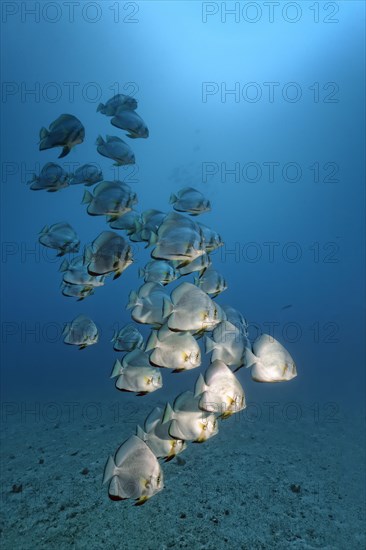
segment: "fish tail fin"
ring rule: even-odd
[[[169,204],[173,204],[178,201],[178,197],[173,193],[170,195]]]
[[[93,195],[87,190],[85,190],[84,193],[82,201],[81,205],[82,204],[90,204],[93,199]]]
[[[110,378],[114,378],[121,375],[123,373],[124,369],[124,368],[120,361],[117,359],[114,364]]]
[[[205,349],[206,353],[210,353],[213,352],[216,347],[216,345],[214,341],[210,338],[207,335],[205,338]]]
[[[93,258],[93,252],[91,246],[89,245],[90,246],[86,246],[84,250],[84,257],[83,261],[84,265],[85,265],[91,262]]]
[[[131,292],[129,296],[129,301],[127,305],[127,309],[131,309],[138,305],[140,301],[137,293],[135,292],[137,291],[131,291]]]
[[[105,105],[103,103],[99,103],[99,104],[96,111],[98,112],[102,112],[105,108]]]
[[[101,135],[100,134],[97,138],[96,143],[97,146],[102,145],[105,143]]]
[[[199,277],[194,277],[194,283],[196,286],[200,286],[199,279],[200,281]]]
[[[139,272],[138,273],[139,277],[143,278],[145,275],[146,270],[143,268],[139,268]]]
[[[115,330],[113,336],[111,340],[111,342],[115,342],[117,340],[118,332],[119,331]]]
[[[158,340],[157,331],[153,330],[152,330],[150,335],[148,339],[146,344],[145,351],[149,351],[156,348],[156,347]]]
[[[105,466],[103,477],[103,481],[102,483],[104,484],[111,480],[116,474],[116,465],[114,460],[112,456],[109,456],[109,457]]]
[[[59,156],[58,157],[58,158],[62,158],[68,155],[71,150],[71,147],[69,145],[65,145],[62,150]]]
[[[170,404],[168,402],[165,407],[164,412],[162,418],[162,424],[172,420],[174,413],[174,412]]]

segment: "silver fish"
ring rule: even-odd
[[[215,297],[227,289],[226,281],[223,276],[210,266],[200,275],[200,276],[194,279],[195,285],[208,294],[212,297]]]
[[[94,322],[89,318],[83,315],[79,315],[78,317],[74,319],[71,323],[66,324],[63,333],[64,339],[64,343],[66,344],[78,346],[80,350],[86,347],[97,343],[99,337],[98,330]]]
[[[251,375],[253,380],[257,382],[278,382],[289,381],[297,376],[297,370],[294,361],[288,351],[274,338],[267,334],[263,334],[253,342],[253,352],[247,349],[245,357],[245,367],[251,368]]]
[[[142,335],[138,329],[132,324],[128,324],[114,334],[112,341],[114,344],[114,350],[119,351],[124,351],[128,352],[132,351],[136,348],[143,349],[144,345],[144,339]]]
[[[163,423],[169,423],[169,433],[172,437],[186,441],[192,441],[200,443],[205,441],[218,433],[218,426],[215,414],[200,410],[198,405],[199,401],[192,392],[187,391],[182,393],[176,398],[172,408],[168,402],[164,410]]]
[[[132,309],[131,316],[137,323],[150,324],[156,326],[160,326],[164,324],[164,320],[170,313],[172,309],[172,305],[169,296],[165,293],[163,285],[156,283],[145,283],[139,290],[138,292],[132,291],[130,294],[127,309]]]
[[[187,275],[191,273],[198,272],[196,271],[203,273],[210,266],[212,262],[208,254],[204,253],[193,260],[179,267],[179,274],[182,276]]]
[[[92,195],[89,191],[85,191],[82,203],[84,204],[88,204],[87,211],[91,216],[105,215],[109,216],[109,219],[115,219],[129,212],[137,202],[136,194],[132,192],[129,186],[118,181],[103,181],[94,187],[94,194]]]
[[[122,363],[117,359],[112,370],[111,378],[117,377],[116,384],[116,388],[122,391],[135,392],[139,396],[156,391],[162,387],[163,383],[160,369],[154,367],[150,364],[148,354],[138,349],[134,349],[123,357]]]
[[[173,309],[168,318],[167,324],[171,330],[186,331],[195,331],[212,330],[222,319],[222,312],[220,307],[212,301],[208,295],[196,286],[190,283],[184,282],[174,289],[171,295],[171,300],[173,304]]]
[[[163,475],[160,465],[156,457],[146,444],[139,437],[132,435],[118,449],[114,457],[110,456],[105,467],[103,479],[103,484],[109,483],[109,496],[111,500],[136,499],[136,505],[142,505],[150,498],[162,490],[164,486]]]
[[[74,173],[71,178],[70,183],[72,185],[83,184],[86,186],[91,186],[103,180],[103,173],[97,165],[93,164],[86,164],[79,167]]]
[[[114,136],[110,136],[106,135],[106,141],[104,141],[102,137],[98,136],[96,144],[97,144],[97,151],[103,156],[111,159],[115,161],[114,166],[120,166],[127,165],[135,163],[135,156],[132,150],[129,145],[119,138]]]
[[[149,138],[149,131],[146,124],[140,116],[134,111],[125,110],[120,112],[111,119],[111,124],[120,129],[127,131],[127,137],[134,139],[139,138]]]
[[[160,283],[164,285],[168,284],[178,278],[179,274],[174,268],[171,263],[163,260],[152,260],[143,268],[139,268],[139,276],[144,278],[145,282],[149,282]]]
[[[205,212],[209,212],[211,209],[210,201],[204,197],[202,193],[195,189],[191,187],[183,187],[176,195],[172,194],[170,198],[170,204],[172,204],[174,209],[181,212],[185,212],[193,216],[196,216]]]
[[[150,356],[150,362],[158,366],[173,369],[173,372],[178,372],[186,370],[190,370],[199,367],[201,363],[201,354],[199,346],[190,332],[180,333],[170,331],[165,324],[159,331],[152,331],[146,345],[146,351],[153,350]]]
[[[240,312],[231,306],[225,305],[222,308],[225,314],[227,322],[228,321],[241,331],[244,336],[248,337],[248,323],[247,321]]]
[[[197,222],[203,238],[204,247],[206,252],[209,253],[213,251],[218,248],[224,244],[220,235],[216,232],[207,226],[201,223],[202,222]]]
[[[175,439],[170,436],[168,423],[163,424],[162,421],[163,412],[159,407],[155,407],[145,420],[144,429],[137,425],[137,436],[141,438],[149,447],[157,458],[164,458],[166,462],[171,460],[185,449],[187,445],[183,440]]]
[[[40,231],[39,242],[46,247],[58,250],[57,256],[62,256],[67,253],[78,253],[80,246],[80,241],[74,229],[66,222],[60,222],[50,226],[46,226]]]
[[[84,254],[84,263],[87,267],[88,271],[91,275],[102,275],[110,273],[114,273],[114,279],[118,278],[127,267],[133,263],[131,249],[122,236],[110,231],[104,231],[94,240],[92,244],[85,249]]]
[[[157,233],[151,233],[149,244],[155,245],[151,254],[153,258],[158,259],[173,260],[177,260],[183,263],[192,261],[199,256],[204,254],[205,250],[203,246],[203,239],[199,227],[192,221],[180,214],[172,213],[165,217],[164,221],[159,227]]]
[[[65,157],[75,145],[82,143],[84,141],[85,133],[84,127],[78,118],[72,115],[67,114],[63,114],[50,124],[49,130],[43,127],[40,131],[40,138],[39,151],[44,150],[59,146],[63,147],[62,151],[58,158]]]
[[[105,104],[101,103],[97,106],[97,111],[107,116],[114,116],[121,112],[125,110],[135,110],[138,105],[136,99],[124,94],[117,94],[109,99]]]
[[[69,261],[66,259],[64,259],[59,269],[59,271],[63,272],[63,281],[67,284],[79,285],[83,285],[94,288],[96,287],[103,286],[105,277],[101,276],[96,277],[89,274],[86,267],[83,262],[83,256],[78,256]]]
[[[80,301],[93,294],[94,294],[94,287],[86,285],[68,284],[63,282],[61,285],[62,293],[64,296],[78,298],[78,301]]]
[[[136,228],[139,223],[140,218],[139,214],[135,211],[132,210],[128,212],[117,218],[113,216],[107,220],[111,229],[120,230],[125,230],[128,236],[132,234],[136,231]]]
[[[69,186],[69,176],[66,172],[60,165],[50,162],[45,165],[42,169],[39,176],[34,175],[31,181],[28,182],[31,190],[45,190],[49,192],[55,192],[60,190]]]
[[[202,373],[198,378],[195,385],[195,397],[199,399],[198,407],[204,411],[218,413],[222,418],[226,418],[237,412],[241,411],[246,407],[244,391],[236,376],[224,362],[217,360],[209,365],[203,377]]]
[[[212,339],[207,336],[205,338],[206,353],[212,353],[211,361],[219,360],[222,361],[227,365],[238,368],[244,364],[244,360],[246,349],[251,350],[251,345],[247,337],[234,325],[228,321],[223,321],[213,330]]]

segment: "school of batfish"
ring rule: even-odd
[[[270,335],[263,334],[251,344],[246,319],[234,307],[218,305],[213,299],[227,288],[225,278],[213,268],[210,253],[223,244],[221,237],[209,227],[195,220],[196,216],[211,210],[210,201],[198,190],[187,186],[169,198],[174,211],[168,213],[152,209],[139,213],[134,209],[138,200],[130,186],[120,181],[104,181],[102,171],[93,164],[84,164],[72,174],[66,173],[59,164],[47,163],[29,183],[32,190],[58,191],[72,185],[94,186],[92,191],[85,190],[83,201],[90,216],[105,216],[111,230],[101,232],[78,256],[81,242],[74,230],[66,221],[43,227],[39,237],[40,243],[57,251],[57,255],[75,254],[71,261],[64,258],[61,264],[63,295],[83,300],[110,278],[117,279],[133,261],[132,246],[117,231],[124,231],[131,242],[145,242],[151,249],[151,259],[138,273],[145,283],[136,291],[131,291],[127,305],[133,321],[114,334],[113,341],[114,350],[125,353],[121,360],[116,359],[111,375],[118,390],[136,393],[139,397],[163,388],[162,368],[181,373],[201,366],[201,349],[198,341],[202,338],[206,353],[211,353],[211,361],[204,373],[199,374],[193,390],[180,393],[171,404],[166,402],[165,409],[155,407],[135,433],[120,445],[114,456],[110,456],[105,466],[103,482],[109,485],[109,497],[114,500],[135,499],[135,505],[141,505],[165,487],[160,458],[169,461],[186,449],[188,442],[204,442],[218,433],[218,422],[246,408],[244,390],[235,373],[242,367],[250,368],[253,381],[271,383],[291,380],[297,375],[295,363],[286,349]],[[149,131],[144,121],[137,113],[137,100],[127,95],[117,94],[104,104],[99,105],[97,111],[111,119],[111,124],[133,139],[149,137]],[[40,132],[39,150],[62,147],[61,159],[85,139],[85,128],[74,115],[63,114]],[[83,314],[64,327],[64,343],[82,348],[98,343],[98,329],[94,322]],[[96,143],[98,153],[114,161],[116,167],[135,163],[135,156],[129,145],[117,136],[98,136]],[[190,274],[194,274],[194,283],[182,281],[169,293],[167,285]],[[145,343],[136,323],[150,325],[151,334]]]

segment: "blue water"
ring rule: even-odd
[[[130,319],[126,307],[130,290],[139,288],[138,269],[148,261],[149,251],[135,244],[135,263],[115,282],[110,281],[82,303],[60,295],[61,276],[52,251],[41,248],[36,239],[41,227],[65,220],[74,227],[85,245],[107,228],[104,218],[89,217],[81,202],[84,189],[79,185],[56,193],[32,192],[25,182],[47,162],[56,161],[59,149],[38,152],[38,131],[64,113],[75,114],[86,127],[86,140],[59,163],[66,169],[97,161],[106,179],[123,178],[138,193],[140,211],[150,208],[169,210],[169,194],[188,184],[199,189],[212,201],[212,211],[199,219],[219,232],[226,244],[213,255],[214,266],[225,275],[229,288],[217,301],[237,307],[250,322],[250,336],[269,331],[287,347],[297,363],[298,377],[288,384],[258,385],[246,378],[251,401],[295,402],[306,408],[333,403],[339,414],[362,413],[365,404],[364,187],[365,138],[364,35],[364,2],[280,2],[272,16],[264,2],[105,2],[76,3],[73,19],[65,3],[2,2],[2,174],[1,197],[2,261],[2,392],[5,402],[67,400],[68,395],[119,398],[109,375],[116,355],[110,342],[116,325],[121,327]],[[98,134],[124,135],[95,109],[117,92],[133,95],[139,102],[138,110],[150,128],[148,140],[128,140],[136,155],[136,166],[114,171],[109,160],[97,154],[95,143]],[[62,343],[62,326],[82,312],[94,319],[102,332],[99,344],[81,352]],[[168,375],[160,399],[192,386],[197,372],[177,377]],[[26,10],[35,7],[35,15]]]

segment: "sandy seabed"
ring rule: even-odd
[[[204,444],[190,444],[178,459],[164,465],[165,489],[144,505],[136,508],[130,501],[114,502],[108,499],[107,490],[101,483],[105,460],[134,430],[137,421],[141,422],[156,403],[142,398],[136,401],[81,403],[73,412],[64,405],[61,413],[53,406],[39,404],[31,413],[17,405],[16,413],[8,404],[3,415],[1,452],[1,550],[65,549],[112,550],[158,550],[187,548],[197,550],[243,549],[362,549],[366,547],[365,524],[365,456],[364,425],[357,415],[349,418],[331,415],[321,418],[313,413],[287,416],[272,414],[241,413],[220,423],[219,434]]]

